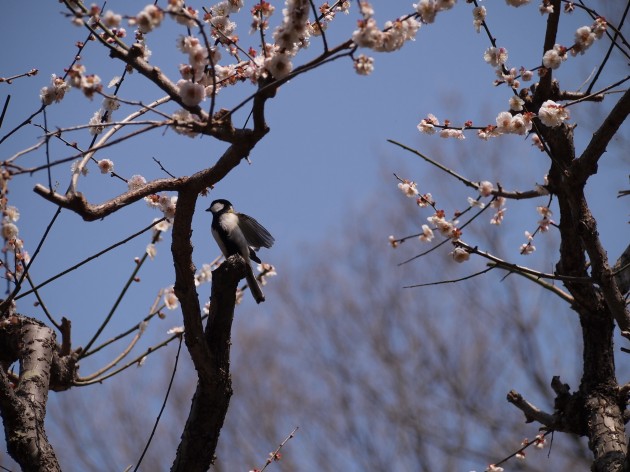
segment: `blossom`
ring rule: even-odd
[[[167,10],[172,18],[178,23],[189,28],[195,26],[195,20],[198,15],[198,11],[193,9],[192,7],[186,7],[184,0],[169,0],[168,3]]]
[[[177,84],[179,89],[179,93],[183,104],[189,106],[196,106],[205,98],[206,94],[204,86],[198,83],[194,83],[190,81],[184,80],[180,80]]]
[[[3,220],[2,225],[2,235],[5,240],[8,240],[17,238],[19,231],[18,227],[14,224]]]
[[[600,39],[603,35],[607,28],[607,21],[602,17],[597,17],[591,29],[594,34],[596,39]]]
[[[504,208],[500,208],[495,214],[492,218],[491,217],[490,223],[497,226],[501,224],[503,220],[505,212],[508,209]]]
[[[433,0],[421,0],[416,4],[412,5],[421,18],[424,23],[429,24],[434,22],[436,17],[437,11],[435,4]]]
[[[488,181],[483,181],[478,184],[478,188],[480,193],[483,197],[486,197],[491,196],[494,189],[492,183]]]
[[[175,326],[177,327],[170,328],[167,332],[167,334],[173,334],[180,335],[185,332],[184,326]]]
[[[176,41],[176,46],[182,53],[188,54],[192,52],[196,48],[201,47],[201,43],[199,39],[193,36],[186,36],[180,35]]]
[[[352,33],[352,40],[358,47],[376,48],[376,46],[381,40],[382,33],[377,26],[375,20],[371,18],[364,20],[360,20],[358,26],[360,27]]]
[[[203,264],[201,269],[195,274],[195,278],[194,280],[195,286],[199,286],[203,283],[208,282],[212,279],[212,266],[209,264]]]
[[[528,81],[532,80],[533,76],[533,72],[531,70],[527,70],[522,67],[521,67],[520,71],[522,80],[527,81]]]
[[[486,17],[486,8],[483,6],[479,6],[474,8],[473,9],[473,26],[474,26],[477,33],[481,32],[480,31],[480,28]]]
[[[508,53],[505,48],[489,47],[485,52],[483,57],[485,61],[493,67],[497,67],[503,65],[507,61],[508,57]]]
[[[527,113],[523,114],[518,113],[512,117],[510,125],[510,131],[515,134],[521,135],[525,135],[532,129],[531,113]]]
[[[171,226],[171,224],[168,220],[164,220],[154,226],[154,229],[161,232],[164,232],[169,230]]]
[[[551,219],[552,213],[551,208],[544,206],[538,206],[537,211],[542,217],[542,219],[538,221],[538,227],[541,232],[545,232],[549,230],[549,226],[556,223]]]
[[[102,174],[106,174],[112,172],[113,172],[114,165],[112,161],[108,159],[100,159],[97,164]]]
[[[445,237],[451,238],[456,237],[462,233],[455,227],[459,222],[456,220],[451,222],[446,220],[443,215],[443,211],[440,211],[435,214],[427,218],[427,220],[434,225],[441,234]]]
[[[478,129],[477,134],[480,139],[487,140],[491,138],[499,136],[501,132],[497,126],[492,125],[488,125],[485,129],[479,130]]]
[[[509,134],[510,133],[515,134],[524,135],[531,130],[532,126],[531,117],[533,116],[529,113],[521,114],[520,113],[513,115],[509,112],[504,111],[499,114],[496,119],[497,127],[497,132]]]
[[[51,79],[51,86],[47,87],[43,87],[40,92],[40,98],[44,105],[49,105],[53,103],[59,103],[64,97],[66,92],[71,88],[69,84],[65,82],[62,78],[58,77],[54,74],[52,74]]]
[[[530,2],[530,0],[506,0],[506,4],[507,4],[514,7],[519,7],[526,4]],[[502,468],[499,470],[503,470]]]
[[[402,192],[404,194],[408,197],[412,198],[417,196],[418,195],[418,191],[416,185],[418,185],[414,182],[406,180],[403,180],[403,182],[398,183],[398,187]]]
[[[225,42],[226,38],[229,38],[233,35],[236,28],[236,23],[230,20],[228,16],[214,16],[208,21],[212,28],[211,31],[212,37],[216,38],[220,42]]]
[[[276,79],[281,79],[287,76],[293,70],[293,66],[288,55],[281,53],[276,53],[269,57],[265,61],[265,67],[270,74]]]
[[[119,109],[120,107],[120,102],[114,97],[105,97],[102,104],[102,109],[106,111],[114,111]]]
[[[576,30],[575,35],[575,43],[571,51],[572,55],[576,55],[578,52],[582,54],[592,45],[595,40],[595,34],[591,30],[590,26],[582,26]]]
[[[512,113],[505,111],[500,112],[496,119],[497,126],[497,130],[502,133],[509,133],[512,120]]]
[[[145,34],[151,31],[160,25],[164,15],[163,11],[158,7],[154,5],[147,5],[141,12],[137,14],[135,18],[130,21],[130,24],[134,24],[138,27],[138,31]]]
[[[405,41],[414,40],[416,34],[421,24],[415,18],[411,17],[386,22],[382,31],[378,27],[375,20],[369,16],[358,22],[358,29],[353,32],[352,39],[357,46],[370,48],[377,51],[384,51],[391,52],[399,49],[404,45]]]
[[[525,243],[521,245],[519,250],[520,254],[524,255],[528,255],[532,253],[536,250],[535,246],[530,241],[527,243]]]
[[[424,208],[430,205],[434,205],[435,203],[432,197],[432,193],[426,193],[422,195],[421,195],[417,198],[416,202],[419,207]]]
[[[465,135],[461,129],[445,128],[440,131],[439,136],[443,138],[456,138],[461,140],[465,139]]]
[[[419,239],[420,241],[424,242],[428,242],[432,241],[434,237],[434,233],[433,232],[429,226],[423,223],[422,228],[422,234],[420,234]]]
[[[310,3],[306,0],[291,0],[286,2],[287,7],[283,11],[283,23],[275,29],[273,36],[277,46],[280,51],[290,56],[294,56],[297,53],[298,49],[308,43],[308,19],[310,11]]]
[[[435,131],[435,126],[440,124],[438,119],[432,114],[429,114],[427,117],[421,120],[417,127],[419,131],[428,134],[434,134],[436,130]]]
[[[277,275],[277,273],[274,266],[267,263],[257,264],[257,270],[262,274],[258,277],[261,285],[267,285],[267,277],[272,277]]]
[[[97,110],[89,121],[88,123],[89,127],[89,133],[94,136],[98,135],[98,134],[102,133],[105,127],[104,124],[110,121],[109,114],[103,113],[102,110]]]
[[[485,472],[502,472],[505,470],[501,467],[495,466],[494,464],[490,464],[485,470]],[[510,4],[510,0],[506,0],[507,3]],[[515,3],[515,0],[511,0],[511,1]],[[520,6],[518,5],[513,5],[516,6]],[[528,1],[530,0],[526,0]]]
[[[140,188],[146,184],[146,180],[143,176],[139,175],[133,175],[128,181],[128,187],[131,192]]]
[[[196,137],[199,133],[193,130],[187,126],[182,126],[182,124],[193,123],[197,117],[184,109],[181,109],[173,113],[172,118],[176,124],[173,125],[175,132],[192,138]]]
[[[257,268],[258,272],[263,273],[267,276],[275,276],[278,274],[277,273],[274,266],[270,264],[266,263],[262,263],[257,265]]]
[[[543,124],[549,127],[555,127],[559,126],[570,117],[569,111],[564,107],[551,100],[546,100],[541,106],[538,113],[538,117]]]
[[[85,176],[88,174],[89,170],[87,166],[88,165],[82,166],[81,165],[81,161],[82,160],[78,159],[72,163],[71,167],[71,171],[73,174],[79,172],[83,175]]]
[[[102,90],[101,80],[99,76],[95,74],[91,74],[87,75],[84,75],[80,77],[79,85],[82,91],[87,98],[92,99],[94,94]]]
[[[520,248],[520,254],[524,255],[528,255],[534,252],[536,248],[535,247],[532,243],[532,242],[534,238],[532,234],[531,234],[527,231],[525,231],[525,235],[528,241],[528,242],[521,245]]]
[[[477,207],[481,209],[485,208],[485,204],[478,199],[473,198],[471,197],[467,197],[467,200],[470,206],[473,207]]]
[[[543,56],[543,66],[550,69],[556,69],[560,67],[561,63],[567,59],[566,52],[567,48],[556,43],[553,48],[545,52]]]
[[[176,295],[175,295],[173,286],[164,289],[164,302],[167,309],[172,310],[177,309],[179,305],[179,301]]]
[[[6,219],[12,222],[16,222],[20,219],[20,214],[18,210],[15,206],[7,206],[4,210],[3,212]]]
[[[499,78],[493,82],[495,86],[500,84],[505,83],[511,87],[516,90],[520,87],[520,83],[517,79],[518,75],[518,72],[516,68],[512,68],[505,74],[502,68],[497,68],[496,73]]]
[[[388,238],[389,243],[392,248],[395,248],[399,246],[400,242],[392,235],[391,234]]]
[[[122,15],[114,13],[112,10],[107,10],[101,18],[102,22],[110,29],[119,27],[121,23],[122,19]]]
[[[157,252],[157,250],[155,246],[156,245],[151,243],[147,245],[146,249],[146,253],[152,261],[154,259]]]
[[[532,138],[532,145],[537,147],[540,151],[544,151],[545,147],[538,134],[533,134],[531,140]]]
[[[459,263],[465,262],[465,261],[469,260],[470,256],[470,254],[464,248],[458,247],[457,246],[450,254],[455,261]]]
[[[374,10],[370,3],[367,1],[359,1],[359,6],[361,13],[364,17],[370,17],[374,15]]]
[[[519,97],[515,95],[514,95],[509,99],[510,110],[515,111],[521,111],[523,110],[523,106],[525,102]]]
[[[372,73],[374,69],[374,59],[365,55],[361,54],[354,62],[354,67],[356,72],[360,75],[368,75]]]

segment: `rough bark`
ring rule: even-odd
[[[51,368],[56,347],[55,333],[39,321],[18,315],[10,315],[2,320],[0,326],[0,343],[3,347],[2,362],[6,364],[19,361],[19,378],[12,380],[3,367],[0,371],[0,410],[3,420],[8,451],[11,456],[21,467],[23,471],[61,471],[53,449],[47,438],[44,426],[49,387],[51,380]]]
[[[206,471],[214,461],[214,456],[220,432],[224,422],[232,392],[230,373],[230,358],[231,332],[238,282],[246,276],[245,263],[240,256],[232,256],[213,272],[213,278],[210,311],[204,335],[205,345],[207,349],[206,369],[200,372],[188,419],[183,432],[174,463],[171,470],[185,472]]]

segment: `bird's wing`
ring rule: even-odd
[[[266,248],[270,248],[275,241],[272,235],[259,223],[253,218],[244,214],[239,214],[239,226],[249,245],[255,248],[265,247]]]

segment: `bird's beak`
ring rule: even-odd
[[[209,208],[204,211],[208,211],[206,212],[211,211],[211,207],[209,207]]]

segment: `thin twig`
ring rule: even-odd
[[[455,279],[447,280],[436,282],[427,283],[405,286],[402,288],[413,288],[429,286],[445,284],[451,283],[455,283],[473,278],[477,276],[482,275],[488,272],[495,267],[489,267],[481,271],[471,274],[467,276]]]
[[[180,336],[178,348],[172,373],[164,400],[155,422],[149,438],[141,455],[134,469],[134,472],[137,471],[151,443],[164,410],[172,387],[179,360],[181,349],[182,344],[183,336]]]
[[[13,80],[24,77],[29,77],[37,75],[39,71],[35,68],[34,68],[30,70],[30,71],[12,76],[8,77],[0,77],[0,83],[7,82],[5,83],[11,84]]]
[[[295,434],[299,428],[297,425],[292,432],[282,442],[275,451],[269,454],[269,457],[264,465],[260,470],[260,472],[263,472],[269,464],[280,459],[279,455],[280,451],[287,442],[295,436]]]
[[[569,294],[562,290],[558,287],[550,283],[543,280],[539,277],[532,274],[520,271],[514,271],[510,270],[509,271],[508,275],[512,273],[522,276],[548,290],[557,295],[568,303],[573,304],[575,299]],[[496,267],[505,270],[509,270],[503,267],[500,264],[492,263],[487,264],[492,268]]]
[[[159,307],[157,306],[163,294],[163,290],[159,290],[155,300],[149,311],[149,313],[141,322],[137,323],[132,327],[125,331],[124,331],[104,342],[90,351],[85,353],[84,357],[88,357],[121,339],[137,330],[141,329],[143,325],[145,325],[155,316],[160,314],[165,305],[163,304]]]
[[[69,268],[44,281],[32,289],[15,297],[15,301],[23,297],[30,294],[35,290],[37,290],[68,273],[75,270],[83,265],[118,247],[126,243],[147,231],[151,229],[166,219],[162,218],[152,223],[148,226],[120,241],[89,257]]]
[[[31,291],[35,293],[39,306],[43,309],[44,313],[51,323],[61,332],[62,328],[60,324],[56,322],[56,320],[52,317],[45,304],[39,293],[36,289],[29,274],[27,272],[26,277],[28,282],[31,287]]]
[[[108,379],[118,374],[132,366],[141,363],[144,358],[169,344],[173,340],[181,336],[181,334],[177,333],[157,344],[148,348],[141,354],[126,364],[104,376],[88,381],[83,382],[76,380],[73,383],[74,386],[86,386],[99,383],[99,384]]]
[[[522,266],[512,263],[507,262],[489,253],[482,251],[475,247],[470,246],[462,241],[455,241],[454,244],[465,249],[469,252],[479,255],[492,261],[498,266],[502,268],[531,275],[535,277],[546,279],[557,280],[581,283],[593,283],[592,279],[589,277],[578,277],[544,273]]]
[[[81,353],[80,358],[84,357],[84,353],[89,351],[90,348],[108,324],[113,316],[132,283],[134,282],[138,272],[148,257],[148,253],[145,251],[142,257],[136,264],[136,266],[130,275],[124,286],[105,319],[94,335],[90,340],[84,349],[83,353]],[[155,243],[159,238],[161,233],[158,229],[153,237],[151,243]]]

